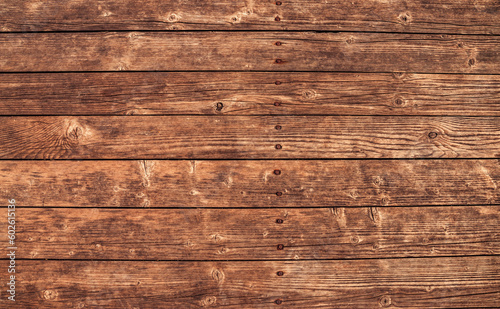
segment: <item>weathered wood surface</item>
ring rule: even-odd
[[[406,71],[424,73],[476,73],[497,74],[500,70],[500,36],[467,36],[367,33],[264,32],[189,32],[125,32],[69,33],[28,33],[0,34],[0,71],[6,72],[65,71],[141,71],[145,70],[202,71],[240,70],[245,71],[338,71],[383,72]]]
[[[19,245],[17,259],[91,259],[124,260],[210,260],[340,259],[455,256],[500,254],[500,206],[447,206],[443,207],[399,207],[272,209],[94,209],[50,208],[19,208],[16,213],[18,229],[16,235]],[[7,244],[7,233],[2,233],[0,240]],[[277,250],[279,244],[284,246],[282,250]]]
[[[7,159],[169,159],[204,159],[311,158],[491,158],[500,157],[500,120],[495,117],[446,117],[332,116],[231,116],[138,116],[134,117],[122,116],[111,117],[93,116],[69,117],[28,117],[5,117],[0,125],[0,159]]]
[[[496,160],[361,160],[337,161],[307,160],[225,161],[146,161],[0,161],[0,195],[4,198],[15,198],[18,206],[39,207],[250,207],[300,207],[456,205],[500,204],[500,162]]]
[[[108,73],[0,74],[0,115],[133,115],[137,114],[160,115],[188,114],[207,115],[219,114],[232,115],[404,115],[467,115],[500,116],[500,78],[495,75],[406,74],[300,73],[210,72],[122,72]],[[274,81],[281,81],[279,86]]]
[[[20,282],[16,304],[23,307],[80,308],[84,307],[113,308],[189,308],[212,307],[237,308],[277,308],[275,301],[281,300],[281,306],[288,308],[376,308],[384,307],[399,308],[497,308],[500,291],[500,257],[432,258],[338,261],[190,262],[98,261],[18,261],[21,272],[16,276]],[[1,297],[0,304],[5,306],[9,301]],[[281,270],[284,276],[276,275]]]
[[[3,22],[0,31],[70,31],[93,30],[231,30],[235,29],[274,30],[385,31],[392,32],[465,33],[500,34],[500,4],[494,0],[458,0],[366,1],[362,0],[304,1],[270,1],[266,0],[246,1],[215,1],[189,2],[178,0],[151,0],[138,2],[131,0],[100,1],[96,0],[47,1],[41,2],[34,0],[7,0],[0,3],[0,18]]]

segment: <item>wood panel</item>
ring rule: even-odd
[[[6,0],[0,4],[1,31],[70,31],[93,30],[222,30],[243,29],[266,30],[292,30],[369,31],[500,34],[500,23],[498,17],[500,13],[499,2],[491,0],[457,0],[369,1],[355,0],[357,1],[338,0],[318,2],[297,0],[289,1],[267,1],[263,0],[249,1],[213,1],[189,2],[178,0],[151,0],[138,2],[130,0],[101,1],[97,0],[45,1],[41,3],[34,0]]]
[[[219,114],[230,115],[328,115],[467,115],[500,116],[500,81],[497,75],[405,74],[301,73],[208,72],[122,72],[110,73],[0,74],[0,115],[133,115],[137,114],[160,115],[186,114],[207,115]],[[274,81],[282,81],[277,86]]]
[[[206,262],[84,261],[17,261],[23,270],[17,277],[20,282],[16,304],[26,307],[72,308],[77,307],[122,308],[198,308],[202,307],[249,308],[276,308],[276,300],[281,300],[280,305],[287,308],[340,308],[377,308],[381,307],[402,308],[469,308],[478,306],[496,308],[498,304],[500,291],[500,257],[475,257],[467,258],[357,260],[353,261],[306,261]],[[9,301],[2,297],[0,304],[5,306]],[[283,276],[276,275],[281,271]]]
[[[317,207],[451,205],[500,204],[500,164],[498,160],[405,160],[293,161],[151,161],[0,161],[0,195],[7,199],[15,198],[18,206],[51,207],[254,207]]]
[[[157,71],[161,70],[176,71],[215,71],[228,70],[257,71],[338,71],[383,72],[406,71],[425,73],[476,73],[497,74],[500,70],[500,38],[495,36],[461,36],[439,35],[364,33],[269,32],[189,32],[178,32],[33,33],[0,34],[0,71],[10,72],[61,71]]]
[[[448,206],[444,207],[405,207],[270,209],[99,209],[45,208],[21,208],[16,211],[18,229],[16,235],[19,248],[16,254],[19,259],[96,259],[119,260],[247,260],[351,259],[370,258],[482,255],[500,254],[500,235],[497,230],[500,220],[500,206]],[[5,243],[9,242],[5,232],[0,238]],[[277,250],[281,244],[283,250]]]
[[[263,116],[203,116],[179,117],[175,116],[59,117],[19,117],[5,117],[0,125],[0,159],[117,159],[121,158],[138,159],[215,159],[302,158],[458,158],[491,158],[500,157],[500,121],[493,117],[392,117],[320,116],[316,117],[300,116],[267,117]]]

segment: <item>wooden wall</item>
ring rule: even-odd
[[[3,0],[0,4],[0,195],[5,207],[10,199],[16,199],[16,303],[7,300],[6,285],[2,284],[0,308],[499,308],[500,299],[500,2],[496,0],[392,0],[271,1],[95,0]],[[7,248],[7,209],[2,207],[0,242]],[[1,281],[7,283],[8,258],[2,253]]]

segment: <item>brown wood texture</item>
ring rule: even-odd
[[[424,73],[454,73],[497,74],[500,70],[500,38],[496,36],[471,36],[371,33],[266,32],[132,32],[46,33],[0,33],[0,71],[6,72],[75,71],[160,71],[222,71],[338,71],[383,72],[406,71]]]
[[[334,159],[359,158],[500,158],[500,121],[495,117],[418,117],[320,116],[316,117],[298,116],[267,117],[263,116],[193,116],[189,117],[165,116],[108,117],[94,116],[68,117],[5,117],[0,125],[0,159],[170,159],[208,159],[315,158]]]
[[[406,74],[304,73],[206,72],[122,72],[108,73],[0,74],[0,115],[135,115],[139,114],[156,115],[322,115],[418,115],[500,116],[500,81],[497,75]],[[281,81],[279,86],[274,81]]]
[[[475,205],[500,204],[500,164],[498,160],[368,160],[328,161],[319,160],[211,161],[146,161],[0,161],[0,193],[6,197],[16,197],[18,207],[173,207],[250,207],[319,207],[449,205]],[[281,192],[281,197],[275,194]]]
[[[0,31],[71,31],[94,30],[232,30],[241,29],[264,30],[303,30],[411,32],[500,34],[500,3],[495,0],[458,0],[366,1],[360,0],[306,1],[302,0],[284,1],[259,0],[253,1],[210,1],[190,2],[178,0],[150,0],[138,2],[130,0],[101,1],[97,0],[81,0],[61,1],[53,0],[41,2],[34,0],[7,0],[0,3],[0,18],[3,22]]]
[[[96,307],[101,308],[194,308],[213,307],[236,308],[335,308],[474,308],[479,304],[483,308],[497,308],[500,291],[500,257],[463,257],[435,259],[419,258],[341,261],[187,262],[104,261],[18,261],[23,270],[18,276],[20,281],[18,304],[27,308],[43,307],[60,308]],[[0,304],[6,306],[8,301],[2,298]],[[276,306],[275,300],[282,300],[280,307]],[[276,275],[281,270],[284,276]]]
[[[378,207],[356,208],[252,209],[94,209],[48,208],[21,208],[16,211],[18,228],[16,236],[20,245],[16,256],[21,259],[95,259],[118,260],[288,260],[383,258],[406,257],[472,256],[500,254],[500,234],[498,229],[500,206],[448,206],[444,207]],[[0,238],[5,243],[9,242],[4,232]],[[285,247],[281,250],[277,250],[279,244]]]

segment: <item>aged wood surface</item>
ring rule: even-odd
[[[406,71],[424,73],[474,73],[497,74],[500,70],[500,36],[469,36],[369,33],[266,32],[188,32],[148,32],[28,33],[0,34],[0,71],[8,72],[61,71],[118,71],[157,70],[218,71],[222,70],[255,71],[338,71],[383,72]]]
[[[19,228],[16,234],[20,246],[16,256],[21,259],[96,259],[119,260],[205,260],[346,259],[369,258],[482,255],[500,254],[500,234],[498,230],[500,211],[500,206],[448,206],[444,207],[378,207],[356,208],[252,209],[94,209],[50,208],[20,208],[16,213]],[[7,233],[2,233],[0,240],[7,244]],[[283,245],[283,250],[277,250],[279,245]]]
[[[117,308],[189,308],[212,307],[237,308],[334,308],[463,308],[482,307],[497,308],[500,291],[500,257],[476,257],[458,258],[419,258],[337,261],[183,262],[105,261],[18,261],[23,270],[18,275],[20,281],[17,304],[26,307],[76,308],[80,307]],[[6,305],[7,299],[1,298],[0,305]],[[276,306],[276,300],[281,300],[281,307]],[[281,271],[283,276],[276,275]]]
[[[316,117],[304,116],[231,116],[138,116],[134,117],[124,116],[107,117],[99,116],[64,117],[28,117],[4,117],[0,127],[0,159],[166,159],[215,159],[300,158],[466,158],[491,158],[500,157],[500,120],[495,117],[457,117],[321,116]]]
[[[215,114],[234,115],[327,115],[467,115],[500,116],[500,81],[497,75],[407,74],[304,73],[206,72],[122,72],[108,73],[0,74],[0,115],[133,115],[137,114],[160,115],[189,114],[211,115]],[[274,81],[281,81],[277,86]]]
[[[307,30],[412,32],[500,34],[500,3],[495,0],[456,0],[368,1],[360,0],[306,1],[302,0],[282,1],[259,0],[253,1],[210,1],[192,2],[177,0],[160,1],[152,0],[138,2],[130,0],[101,1],[97,0],[81,0],[61,1],[53,0],[41,2],[34,0],[5,0],[0,5],[0,18],[3,22],[0,31],[70,31],[93,30],[226,30],[241,29],[264,30]]]
[[[15,198],[18,206],[29,207],[235,207],[300,207],[456,205],[500,204],[500,164],[498,160],[360,160],[337,161],[307,160],[225,161],[146,161],[0,161],[0,194],[6,198]]]

